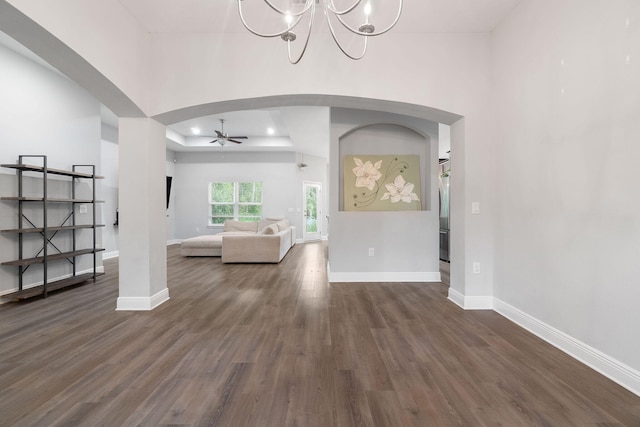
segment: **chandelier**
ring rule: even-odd
[[[240,18],[245,28],[251,33],[260,37],[269,38],[279,37],[287,43],[288,57],[291,64],[297,64],[302,58],[306,51],[314,21],[316,10],[316,4],[320,2],[331,35],[336,44],[343,54],[354,60],[360,60],[366,54],[368,38],[384,34],[393,28],[399,20],[403,5],[403,0],[396,0],[398,4],[397,13],[391,24],[381,30],[377,30],[371,20],[372,8],[370,0],[354,0],[354,4],[343,10],[337,10],[333,0],[289,0],[290,2],[303,4],[300,10],[296,11],[283,9],[274,4],[273,0],[263,0],[265,4],[278,15],[282,18],[284,29],[273,33],[265,33],[257,31],[248,24],[243,13],[243,3],[249,0],[237,0]],[[332,20],[338,22],[352,33],[362,37],[363,41],[361,52],[354,54],[348,52],[347,48],[338,39]],[[293,58],[291,44],[298,38],[294,31],[304,16],[309,16],[306,31],[306,37],[302,49],[297,57]],[[357,26],[348,23],[346,17],[362,14],[363,23]]]

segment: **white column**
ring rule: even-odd
[[[450,266],[450,278],[449,299],[464,308],[467,282],[466,271],[467,248],[466,239],[467,212],[465,208],[466,204],[466,187],[465,183],[466,177],[465,121],[463,117],[451,125],[451,167],[452,173],[450,179],[450,242],[449,246]]]
[[[117,310],[151,310],[169,299],[166,268],[166,192],[166,156],[165,127],[154,120],[146,118],[124,118],[119,120],[119,294],[117,302]]]

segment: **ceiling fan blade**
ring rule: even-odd
[[[226,138],[237,139],[248,139],[248,137],[246,136],[229,136]]]
[[[242,141],[238,141],[230,138],[227,138],[227,140],[235,143],[240,144],[242,143]]]
[[[208,143],[213,143],[218,142],[218,139],[215,139],[211,141]]]
[[[219,138],[223,138],[224,136],[225,135],[221,132],[217,130],[214,130],[214,133],[215,131],[217,137]]]

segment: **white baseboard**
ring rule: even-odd
[[[119,251],[113,251],[109,252],[105,252],[102,254],[102,258],[103,260],[115,258],[119,257]]]
[[[148,311],[152,310],[163,303],[169,300],[169,292],[167,287],[161,291],[150,297],[118,297],[116,311]]]
[[[457,305],[464,309],[465,308],[464,303],[464,295],[453,289],[453,288],[449,287],[448,294],[448,299]]]
[[[329,282],[441,282],[441,277],[439,272],[334,272],[328,271]]]
[[[346,282],[350,283],[361,282],[441,282],[441,277],[440,272],[331,272],[330,263],[327,261],[327,274],[329,282]]]
[[[490,296],[465,296],[457,291],[450,287],[449,286],[448,299],[456,304],[462,308],[466,310],[489,310],[493,309],[494,299]]]
[[[494,298],[493,307],[495,311],[552,345],[595,370],[640,397],[640,372],[580,341],[498,299]]]

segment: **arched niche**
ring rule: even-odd
[[[420,189],[418,196],[420,200],[420,210],[427,211],[432,209],[430,198],[430,180],[431,172],[430,137],[421,133],[414,129],[404,125],[388,123],[379,123],[356,127],[339,137],[339,210],[346,210],[344,194],[344,174],[345,168],[349,169],[349,165],[344,164],[345,156],[361,155],[368,156],[418,156],[419,162],[419,170],[418,170]]]

